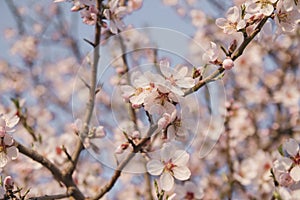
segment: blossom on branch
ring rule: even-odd
[[[218,18],[216,21],[216,25],[223,29],[223,32],[227,34],[232,34],[244,28],[245,28],[246,24],[245,20],[241,18],[241,13],[240,9],[236,6],[229,8],[226,15],[227,15],[227,19],[223,18]]]
[[[106,18],[106,19],[110,20],[109,23],[110,21],[109,27],[110,25],[110,30],[113,34],[117,34],[119,30],[121,31],[123,30],[125,26],[121,19],[123,17],[127,14],[127,8],[123,6],[118,6],[119,0],[112,0],[108,2],[109,9],[105,9],[103,13]]]
[[[18,150],[14,145],[13,147],[14,141],[14,140],[9,134],[5,134],[5,136],[0,138],[0,168],[4,167],[7,163],[9,158],[10,159],[15,160],[18,156]]]
[[[250,4],[246,6],[246,12],[253,13],[261,13],[265,15],[265,16],[269,16],[273,13],[274,9],[274,4],[279,0],[252,0],[248,3]]]
[[[277,179],[282,186],[289,186],[296,182],[300,181],[300,150],[299,143],[295,140],[291,138],[289,140],[285,142],[282,146],[282,152],[284,156],[280,158],[274,162],[274,172]]]
[[[95,25],[97,22],[97,16],[99,11],[98,10],[94,5],[89,6],[87,9],[81,11],[80,14],[81,14],[81,18],[83,18],[83,22],[88,25]]]
[[[186,152],[182,150],[176,150],[175,147],[169,144],[165,144],[161,150],[160,156],[160,160],[155,160],[157,159],[150,160],[147,164],[147,171],[152,175],[156,176],[160,175],[160,180],[161,188],[166,191],[169,191],[173,188],[174,184],[174,177],[175,179],[183,181],[189,179],[191,174],[190,170],[186,166],[188,162],[189,158],[189,154]]]

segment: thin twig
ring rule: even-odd
[[[79,138],[78,138],[74,153],[73,153],[72,157],[72,161],[66,169],[66,175],[67,175],[71,178],[72,175],[75,169],[81,152],[84,148],[82,141],[81,141],[83,137],[85,137],[88,133],[89,129],[89,125],[91,121],[91,118],[93,113],[95,100],[97,85],[97,67],[99,62],[100,56],[100,49],[99,44],[100,46],[101,28],[101,23],[102,17],[100,13],[101,13],[102,5],[102,0],[97,0],[97,9],[99,10],[98,21],[95,25],[95,33],[94,44],[95,46],[93,54],[93,60],[91,72],[91,79],[89,94],[89,99],[87,103],[83,126],[82,130],[80,132]]]
[[[20,35],[24,35],[25,34],[25,30],[22,17],[19,12],[17,8],[14,4],[12,0],[5,0],[6,3],[12,13],[12,15],[14,18],[17,24],[17,29],[18,27],[19,33]]]

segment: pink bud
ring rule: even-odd
[[[231,60],[233,59],[228,58],[224,60],[222,64],[222,65],[225,70],[229,70],[233,68],[234,64],[235,63]]]

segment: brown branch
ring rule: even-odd
[[[146,172],[144,174],[144,178],[146,183],[145,194],[145,200],[153,200],[152,194],[152,190],[151,181],[150,174]]]
[[[71,196],[68,194],[58,194],[56,195],[46,195],[38,197],[32,197],[28,199],[31,200],[50,200],[57,199],[61,199],[66,198]]]
[[[122,53],[122,58],[125,69],[124,73],[127,78],[127,83],[130,84],[131,84],[130,78],[129,75],[129,69],[127,57],[125,53],[126,52],[126,48],[124,42],[124,41],[121,35],[118,36],[121,47]],[[134,123],[135,129],[138,130],[137,123],[137,119],[136,114],[134,108],[130,105],[132,104],[128,103],[128,109],[129,115],[131,119]]]
[[[69,196],[73,196],[74,198],[79,200],[84,199],[84,196],[78,188],[74,182],[72,178],[70,178],[62,173],[60,169],[55,166],[52,162],[42,155],[40,154],[36,151],[32,149],[30,149],[15,141],[15,146],[18,148],[19,152],[25,155],[30,158],[39,163],[49,170],[51,172],[55,179],[63,183],[67,188]]]
[[[157,125],[151,125],[150,129],[149,129],[147,134],[146,137],[141,140],[136,146],[131,153],[128,154],[128,155],[117,167],[114,174],[108,183],[102,187],[98,195],[91,199],[96,200],[97,200],[104,196],[114,185],[120,176],[121,174],[121,172],[124,168],[135,155],[135,154],[139,152],[146,143],[150,140],[150,136],[157,130]]]
[[[268,17],[264,17],[256,27],[252,34],[248,37],[245,37],[243,41],[237,50],[231,55],[230,56],[233,61],[234,61],[243,54],[243,52],[245,49],[249,44],[261,30],[264,25],[270,17],[271,16],[266,16]],[[208,83],[212,81],[218,76],[224,72],[225,70],[221,65],[219,68],[210,75],[203,79],[197,82],[195,86],[185,92],[184,96],[186,96],[198,90],[202,87]]]
[[[97,67],[99,62],[100,56],[100,49],[101,27],[101,23],[102,17],[100,13],[101,13],[102,5],[102,0],[97,0],[97,8],[99,11],[97,23],[95,25],[95,31],[94,44],[95,46],[93,54],[93,60],[91,74],[91,79],[89,91],[89,99],[87,103],[86,109],[83,126],[82,130],[80,132],[79,138],[78,138],[74,153],[73,153],[71,162],[69,162],[69,166],[67,167],[65,171],[67,176],[71,177],[75,169],[81,152],[84,148],[82,141],[82,137],[83,138],[88,135],[89,128],[89,124],[90,124],[94,108],[95,100],[97,85]]]

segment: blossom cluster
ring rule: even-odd
[[[131,77],[132,81],[132,85],[125,85],[121,86],[121,87],[125,101],[129,101],[133,108],[139,108],[143,107],[149,114],[157,118],[158,128],[157,132],[164,130],[169,130],[171,135],[175,134],[175,136],[184,136],[185,133],[180,129],[180,123],[176,123],[176,121],[180,120],[179,112],[177,111],[176,104],[180,104],[180,100],[184,95],[184,90],[192,88],[195,84],[195,79],[192,78],[192,74],[189,75],[188,67],[179,65],[174,68],[175,69],[171,68],[168,61],[160,61],[160,68],[161,74],[155,74],[149,71],[142,73],[138,71],[132,73]],[[172,125],[176,127],[172,127]]]
[[[279,151],[281,155],[278,159],[274,161],[273,168],[273,176],[275,184],[279,186],[278,192],[280,196],[284,199],[292,199],[298,197],[299,197],[300,191],[298,187],[300,183],[300,144],[297,140],[290,138],[281,146],[280,145]]]
[[[16,126],[19,121],[19,117],[15,115],[0,114],[0,166],[1,168],[5,166],[8,162],[8,158],[13,160],[17,158],[18,156],[18,150],[14,145],[14,140],[12,136],[9,134],[15,131],[13,128]]]
[[[274,20],[276,24],[276,35],[279,35],[283,33],[292,32],[296,30],[297,25],[300,21],[300,9],[298,1],[286,0],[247,0],[240,6],[234,6],[229,8],[226,14],[227,18],[220,18],[216,19],[216,25],[223,30],[224,34],[232,35],[239,34],[238,38],[251,36],[251,34],[254,34],[253,30],[258,24],[262,22],[263,18],[269,18]],[[222,66],[226,70],[232,69],[234,65],[233,61],[230,57],[235,50],[237,46],[237,40],[233,39],[229,48],[229,52],[225,52],[226,58],[221,57],[220,54],[221,54],[220,49],[214,42],[210,42],[210,46],[206,50],[202,57],[204,62]],[[269,20],[266,22],[271,28],[264,28],[264,34],[270,35],[274,35],[271,27],[271,23]],[[237,36],[232,36],[234,38]],[[240,41],[242,40],[238,39]]]
[[[21,131],[14,129],[20,119],[14,114],[0,114],[0,165],[3,175],[13,174],[17,186],[30,190],[29,197],[53,198],[60,197],[79,199],[91,198],[100,199],[151,199],[155,196],[159,199],[179,200],[208,199],[297,199],[299,195],[300,169],[299,142],[294,139],[287,140],[280,149],[281,156],[271,153],[287,134],[294,138],[299,138],[300,117],[299,58],[299,0],[233,0],[235,5],[228,10],[225,17],[212,20],[208,10],[201,10],[201,1],[189,0],[164,0],[162,1],[197,29],[193,39],[207,47],[198,52],[191,43],[185,65],[170,66],[169,55],[159,48],[153,49],[151,44],[155,39],[146,33],[142,33],[132,25],[126,25],[124,18],[141,7],[143,0],[54,0],[54,2],[72,2],[71,11],[80,14],[83,22],[79,27],[94,29],[86,25],[95,25],[95,34],[100,41],[101,54],[98,68],[104,75],[98,81],[100,86],[94,83],[90,72],[96,59],[89,58],[78,71],[79,62],[84,58],[73,30],[67,30],[74,25],[76,17],[69,22],[61,16],[62,11],[70,11],[55,3],[48,7],[37,2],[29,17],[22,6],[17,9],[23,23],[18,23],[18,31],[7,30],[5,36],[15,40],[11,49],[12,55],[18,55],[22,62],[18,63],[14,58],[8,61],[0,60],[1,102],[8,96],[25,97],[29,106],[20,105],[21,110],[26,110],[26,119],[17,112],[22,121]],[[0,188],[0,198],[7,198],[15,186],[11,177],[7,176]],[[116,73],[111,74],[111,69],[104,69],[102,61],[108,59],[107,53],[111,53],[114,61],[108,67],[115,66]],[[218,88],[211,82],[221,78],[225,87]],[[111,175],[103,165],[116,169],[111,179],[106,179]],[[229,103],[222,99],[222,90],[226,90],[227,97],[232,98]],[[17,157],[20,146],[28,151],[26,155]],[[151,70],[137,67],[149,62],[153,65]],[[39,51],[45,47],[50,49],[51,55]],[[59,44],[63,46],[64,53],[55,50]],[[74,76],[80,79],[79,84],[74,87]],[[83,112],[90,120],[81,121]],[[224,6],[228,1],[223,1],[215,8]],[[95,96],[91,95],[94,84],[96,85]],[[136,174],[121,173],[122,169]],[[104,126],[94,126],[95,120]],[[84,39],[95,48],[96,44]],[[56,47],[52,52],[49,43]],[[151,8],[151,14],[159,10]],[[272,160],[277,156],[277,160],[272,165]],[[39,37],[42,33],[49,37]],[[27,131],[31,137],[24,136]],[[146,1],[154,4],[158,1]],[[206,1],[211,4],[217,1]],[[19,5],[24,3],[12,2]]]

